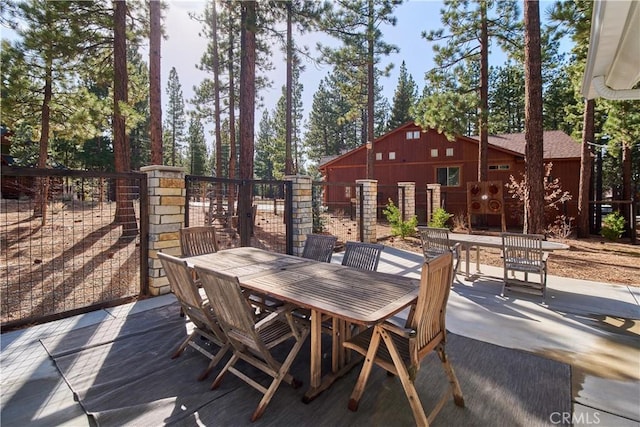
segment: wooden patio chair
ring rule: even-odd
[[[209,304],[203,300],[193,279],[193,275],[185,260],[160,252],[158,255],[169,281],[171,289],[180,303],[182,311],[194,325],[192,333],[184,339],[178,348],[173,354],[171,358],[178,358],[189,345],[212,360],[206,369],[197,379],[203,380],[221,359],[230,347],[225,335],[217,323],[216,317]],[[214,354],[209,346],[205,347],[197,339],[203,337],[220,348]]]
[[[546,300],[547,264],[548,252],[542,251],[542,242],[545,236],[537,234],[502,233],[502,243],[504,271],[503,284],[501,296],[504,296],[505,289],[514,285],[524,291],[531,291],[542,294],[543,304]],[[529,273],[534,273],[540,275],[540,280],[539,284],[529,282],[528,277]],[[524,282],[515,278],[515,272],[520,272],[524,273]],[[508,277],[508,272],[512,272],[512,278]]]
[[[423,254],[426,262],[444,253],[451,251],[453,252],[454,262],[454,273],[457,273],[460,259],[460,244],[458,243],[451,245],[449,238],[449,229],[445,228],[423,227],[418,227],[418,229],[421,239]]]
[[[307,234],[303,250],[302,257],[322,262],[330,262],[337,241],[337,237],[331,235],[311,234]]]
[[[420,289],[416,304],[413,306],[404,328],[389,322],[384,322],[366,330],[346,341],[343,345],[365,356],[364,364],[349,401],[349,409],[356,411],[374,362],[390,373],[399,377],[412,410],[417,425],[426,426],[433,420],[448,398],[450,391],[457,406],[464,407],[464,401],[459,384],[445,350],[446,337],[445,314],[453,269],[453,255],[449,252],[424,263],[421,274]],[[422,361],[431,351],[436,351],[449,380],[451,390],[447,388],[427,418],[415,387],[414,382]]]
[[[380,244],[348,241],[345,246],[345,253],[342,261],[342,265],[372,271],[376,271],[378,266],[379,260],[384,246]]]
[[[256,323],[251,306],[244,297],[237,277],[197,266],[196,270],[202,281],[203,287],[216,314],[217,318],[233,349],[233,355],[212,384],[212,389],[218,388],[225,373],[230,372],[262,393],[263,397],[251,417],[251,421],[257,420],[262,414],[281,382],[284,381],[296,388],[302,385],[287,372],[309,333],[309,327],[295,321],[288,306],[283,306]],[[236,363],[240,359],[252,365],[273,378],[267,388],[235,367]],[[271,353],[271,349],[294,337],[295,342],[283,362],[276,360]]]
[[[179,232],[180,236],[180,243],[183,257],[194,256],[217,252],[219,250],[214,226],[195,226],[191,227],[181,228]]]

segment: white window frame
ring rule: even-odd
[[[454,155],[454,148],[452,147],[448,147],[450,148],[446,148],[446,156],[449,157],[453,157]]]
[[[383,156],[382,158],[382,153],[380,152],[376,152],[375,156],[375,160],[377,161],[382,160]]]
[[[430,150],[430,154],[432,158],[438,157],[439,156],[439,152],[437,148],[433,148]]]
[[[396,158],[396,153],[394,152],[389,152],[388,155],[388,159],[391,160],[395,160]]]

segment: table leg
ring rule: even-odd
[[[480,274],[480,246],[476,246],[476,274]]]
[[[471,277],[470,272],[470,247],[466,245],[464,246],[465,250],[465,255],[466,255],[465,259],[466,271],[466,279],[468,279]]]
[[[311,334],[310,343],[310,387],[315,388],[319,387],[321,383],[322,369],[322,347],[321,343],[322,327],[322,318],[321,313],[316,310],[311,310],[311,327],[310,336]]]
[[[332,383],[350,371],[362,359],[357,357],[352,357],[347,362],[346,357],[347,350],[341,345],[346,335],[346,330],[349,326],[348,322],[341,319],[332,319],[333,331],[332,356],[332,372],[322,375],[322,347],[321,343],[322,331],[322,317],[320,312],[313,310],[311,312],[311,342],[310,373],[310,386],[301,400],[305,403],[309,403],[321,393],[332,385]]]

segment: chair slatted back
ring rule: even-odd
[[[302,255],[302,257],[322,262],[330,262],[337,239],[337,237],[331,235],[307,234],[305,243]]]
[[[197,266],[195,268],[212,307],[222,328],[231,340],[239,341],[252,348],[261,347],[261,342],[254,328],[255,322],[251,308],[242,292],[238,278],[221,272]]]
[[[419,229],[422,245],[424,255],[426,260],[447,252],[451,251],[451,245],[449,241],[449,230],[445,228],[419,227]]]
[[[506,263],[521,263],[521,262],[541,265],[543,260],[542,242],[545,236],[537,234],[502,233],[503,251],[503,255]]]
[[[435,345],[443,339],[446,333],[445,324],[446,307],[449,295],[453,271],[453,253],[450,251],[424,263],[421,273],[420,291],[412,318],[408,319],[407,327],[416,331],[415,344],[417,348],[418,360],[411,361],[418,364],[423,355],[432,350]]]
[[[218,245],[214,227],[210,226],[194,226],[180,229],[180,242],[183,256],[194,256],[218,252]]]
[[[376,271],[382,251],[385,247],[380,244],[357,242],[350,241],[346,243],[344,256],[342,261],[342,265],[372,271]]]
[[[203,300],[202,299],[185,260],[160,252],[158,255],[166,274],[172,291],[181,303],[191,308],[198,309],[202,307]]]

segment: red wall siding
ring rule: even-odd
[[[379,203],[385,203],[387,199],[397,200],[397,188],[391,187],[400,182],[416,182],[416,205],[419,212],[426,212],[426,183],[437,183],[437,168],[446,167],[460,167],[460,187],[441,187],[446,211],[455,214],[466,214],[467,209],[466,190],[466,182],[477,182],[478,154],[478,144],[461,137],[454,142],[449,142],[445,136],[433,130],[420,133],[420,139],[406,139],[406,132],[411,131],[418,131],[419,128],[407,127],[388,134],[374,144],[374,153],[380,153],[383,159],[374,161],[374,177],[378,180],[379,190],[378,199]],[[366,149],[362,148],[353,151],[330,163],[324,169],[326,182],[343,182],[352,183],[356,180],[365,178]],[[501,180],[506,185],[511,174],[518,180],[524,171],[524,161],[520,155],[515,155],[490,147],[488,155],[489,165],[509,165],[509,170],[490,170],[488,176],[489,180]],[[560,178],[563,189],[570,191],[575,200],[578,192],[579,158],[554,162],[552,176]],[[521,225],[521,214],[515,207],[515,203],[510,201],[510,195],[505,189],[504,194],[508,225],[513,226]],[[331,188],[326,193],[326,204],[334,202],[349,202],[342,189]],[[567,214],[574,217],[577,215],[577,204],[569,202]],[[487,218],[491,226],[500,226],[500,217],[491,215]],[[453,156],[446,156],[446,148],[453,148]],[[438,157],[431,157],[431,149],[438,149]],[[395,153],[395,159],[389,159],[389,153]],[[423,223],[425,218],[418,217]]]

